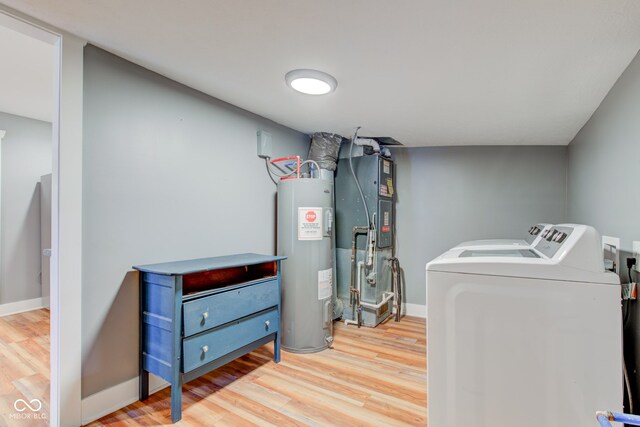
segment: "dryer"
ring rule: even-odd
[[[605,409],[622,412],[622,338],[619,276],[604,270],[600,235],[590,226],[566,224],[554,226],[534,247],[499,246],[455,247],[426,265],[427,302],[428,417],[430,427],[505,426],[533,427],[546,426],[587,426],[593,424],[595,411]]]

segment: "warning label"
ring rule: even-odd
[[[386,174],[390,174],[390,162],[386,160],[384,160],[383,163],[383,173]]]
[[[322,208],[316,207],[298,207],[298,240],[322,240],[323,236],[322,229]]]
[[[332,268],[318,271],[318,299],[321,300],[331,297],[332,293]]]

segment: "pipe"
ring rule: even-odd
[[[280,161],[291,160],[296,160],[297,164],[296,172],[297,178],[300,178],[300,166],[301,168],[300,160],[300,156],[291,156],[287,157],[284,157],[270,160],[271,163],[282,162]]]
[[[394,298],[394,297],[393,293],[389,292],[385,292],[384,295],[385,295],[383,299],[380,303],[373,305],[375,304],[365,302],[361,302],[361,306],[372,309],[376,309],[376,310],[380,308],[390,300]]]
[[[317,162],[313,160],[306,160],[299,165],[302,166],[306,164],[309,164],[309,170],[311,179],[312,178],[314,178],[314,170],[311,165],[315,165],[316,169],[314,169],[318,171],[319,172],[315,175],[318,175],[316,178],[320,176],[319,175],[320,168]]]
[[[288,173],[289,172],[285,170],[280,166],[276,163],[272,163],[276,168],[280,170],[280,172],[284,173]],[[266,157],[265,160],[271,161],[271,159],[270,157]]]
[[[355,288],[356,262],[356,252],[357,248],[356,241],[357,235],[365,234],[368,233],[369,227],[363,226],[354,226],[352,233],[352,242],[351,265],[351,272],[350,295],[350,307],[354,307],[354,302],[356,302],[357,318],[357,324],[359,328],[361,324],[360,290]]]
[[[359,193],[364,209],[366,217],[367,226],[370,226],[371,222],[371,218],[370,218],[368,209],[367,204],[358,179],[354,171],[353,164],[353,150],[354,142],[357,141],[357,137],[360,127],[357,127],[351,141],[349,153],[349,163],[351,174],[353,178]]]
[[[621,422],[626,424],[636,426],[640,426],[640,416],[629,414],[620,413],[608,411],[597,411],[596,414],[597,419],[601,426],[602,427],[612,427],[609,421]]]
[[[368,227],[364,226],[353,226],[352,243],[351,263],[350,294],[350,306],[353,306],[354,301],[353,297],[355,290],[355,278],[356,256],[356,252],[357,248],[356,241],[357,235],[366,234],[368,231]]]
[[[609,421],[608,418],[603,415],[597,415],[597,419],[601,427],[612,427],[612,426]]]
[[[375,153],[379,153],[380,151],[380,146],[378,142],[372,139],[366,138],[360,138],[360,140],[355,140],[355,145],[360,146],[368,146],[372,148]]]
[[[392,286],[392,292],[384,292],[383,300],[379,303],[375,304],[361,301],[361,294],[362,272],[366,263],[363,261],[358,261],[356,267],[356,255],[357,247],[356,243],[357,235],[367,234],[368,241],[372,232],[369,227],[361,226],[353,226],[352,243],[351,266],[350,301],[350,308],[355,305],[357,321],[346,319],[344,325],[355,324],[359,327],[361,326],[362,307],[370,309],[376,310],[393,299],[396,310],[396,315],[395,320],[397,323],[400,319],[400,307],[399,264],[397,258],[390,258],[393,273]]]
[[[625,387],[627,391],[627,395],[629,403],[629,408],[630,414],[634,412],[633,406],[633,402],[629,377],[627,369],[626,362],[623,356],[623,376],[625,383]],[[626,309],[629,310],[629,308]]]
[[[311,160],[307,160],[302,162],[299,156],[292,156],[270,160],[267,164],[267,170],[271,176],[272,173],[278,177],[282,180],[288,179],[292,178],[292,174],[296,174],[295,178],[301,178],[301,167],[307,164],[309,164],[310,177],[314,179],[314,175],[318,175],[315,171],[320,171],[319,165],[315,161]],[[286,167],[292,169],[288,172],[286,171],[276,163],[288,160],[296,160],[296,168],[292,168],[287,164],[285,164]],[[283,175],[279,175],[276,173],[271,171],[268,166],[270,164],[274,166],[284,173]],[[311,165],[315,165],[315,170]],[[315,176],[316,179],[320,176]]]
[[[392,291],[394,296],[395,318],[394,317],[395,322],[399,322],[401,314],[401,294],[400,273],[399,260],[394,257],[388,259],[391,265],[392,273]]]
[[[366,264],[369,268],[373,266],[374,256],[374,246],[375,242],[374,241],[375,229],[374,229],[367,233],[367,243]]]
[[[393,293],[389,292],[385,292],[383,299],[380,303],[376,304],[365,302],[359,301],[359,306],[377,310],[385,304],[394,297]],[[357,262],[357,291],[358,295],[361,295],[361,284],[362,282],[361,273],[364,268],[365,263],[362,261]]]
[[[629,414],[610,412],[610,416],[609,420],[619,422],[636,426],[640,426],[640,416]]]
[[[352,279],[350,297],[350,306],[353,306],[353,297],[355,293],[356,309],[356,320],[345,319],[345,326],[350,324],[357,325],[359,329],[361,326],[361,322],[362,304],[360,300],[360,289],[361,277],[360,273],[364,263],[362,260],[357,263],[357,286],[354,290],[353,277],[354,273],[353,264],[354,259],[352,256]],[[355,241],[356,231],[355,229],[358,227],[354,227],[354,243]],[[367,228],[365,227],[359,227],[362,228]]]
[[[356,307],[357,313],[357,317],[358,327],[362,326],[361,325],[362,302],[361,299],[361,270],[363,269],[364,263],[363,261],[359,261],[357,265],[357,309]]]

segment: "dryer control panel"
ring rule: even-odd
[[[547,230],[542,233],[540,242],[534,248],[539,251],[549,258],[553,258],[565,241],[572,233],[575,230],[571,227],[557,226]]]
[[[536,225],[530,227],[528,231],[528,233],[525,238],[525,240],[528,244],[532,244],[538,236],[542,233],[545,228],[544,225],[540,224],[536,224]]]

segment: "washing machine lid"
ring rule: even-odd
[[[486,248],[476,247],[470,248],[463,248],[462,252],[458,253],[458,258],[489,257],[523,258],[540,258],[541,256],[531,248],[525,249],[519,249],[515,247],[510,248],[490,247]]]
[[[540,240],[542,234],[554,226],[551,224],[541,223],[530,227],[524,238],[518,239],[489,239],[466,241],[455,246],[455,248],[474,248],[493,247],[497,248],[506,247],[526,247],[535,246]]]
[[[466,241],[461,243],[455,246],[455,248],[472,248],[495,247],[508,247],[512,246],[521,247],[527,247],[531,245],[523,239],[485,239],[481,240]]]
[[[512,247],[477,247],[473,248],[456,247],[446,252],[439,257],[427,264],[427,271],[436,271],[458,273],[492,275],[542,279],[613,284],[619,284],[619,276],[605,271],[600,237],[593,227],[571,224],[561,224],[553,227],[535,247],[522,248]]]

